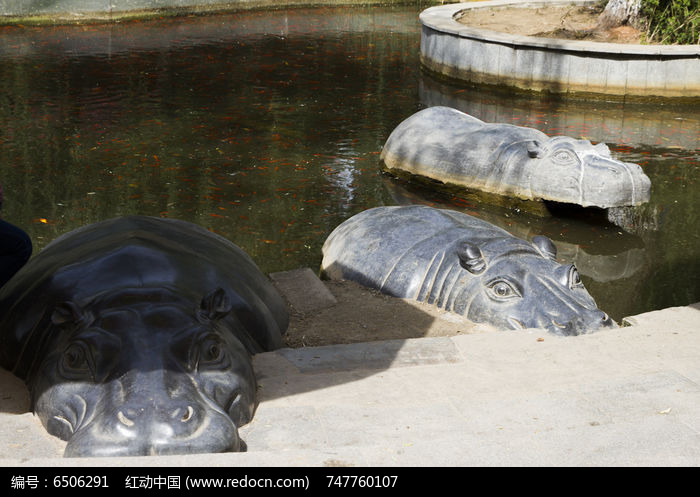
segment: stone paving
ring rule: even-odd
[[[259,383],[260,404],[253,421],[239,430],[249,449],[244,453],[93,459],[61,459],[64,443],[47,435],[31,413],[26,412],[26,390],[8,373],[2,372],[3,396],[0,406],[2,466],[62,466],[494,466],[689,466],[700,465],[700,303],[689,306],[665,309],[627,318],[627,327],[577,337],[559,338],[539,330],[483,333],[450,337],[425,338],[279,350],[255,356],[254,363]]]

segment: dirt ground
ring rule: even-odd
[[[575,6],[563,7],[527,8],[481,9],[472,9],[467,11],[458,21],[469,26],[513,34],[554,38],[619,43],[636,44],[640,43],[642,33],[633,27],[625,25],[607,30],[595,29],[601,8]]]
[[[462,334],[492,332],[497,330],[487,325],[472,323],[454,314],[445,312],[434,306],[384,295],[377,291],[363,287],[356,283],[349,281],[324,280],[323,282],[337,300],[336,305],[304,313],[291,308],[290,323],[285,339],[286,345],[293,348],[397,339],[446,336],[453,336]]]

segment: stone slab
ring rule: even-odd
[[[336,299],[314,272],[309,268],[301,268],[288,271],[271,273],[269,276],[273,283],[295,311],[306,314],[333,306],[337,303]]]
[[[26,398],[19,392],[0,409],[2,460],[3,466],[87,466],[173,467],[380,466],[699,466],[700,458],[700,303],[646,314],[635,325],[577,337],[554,337],[535,330],[389,341],[348,345],[280,350],[257,355],[253,362],[259,378],[260,405],[252,422],[240,429],[249,449],[244,453],[67,460],[60,457],[60,443],[51,444],[37,420],[26,412]]]

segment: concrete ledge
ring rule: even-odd
[[[282,272],[271,273],[269,277],[288,303],[292,310],[301,313],[311,313],[335,305],[338,301],[310,268],[303,268]]]
[[[633,326],[577,337],[552,337],[539,330],[386,341],[273,351],[255,356],[254,363],[259,382],[260,405],[252,422],[240,429],[249,451],[240,453],[140,457],[61,459],[64,442],[47,435],[40,423],[17,399],[11,403],[13,377],[0,370],[3,388],[0,440],[2,466],[186,466],[193,467],[242,466],[540,466],[697,466],[700,462],[700,344],[698,337],[700,303],[637,315]]]
[[[428,71],[451,79],[473,83],[511,86],[526,90],[545,91],[564,94],[593,94],[623,97],[677,97],[700,98],[700,47],[696,45],[677,46],[620,44],[582,41],[574,41],[514,35],[470,27],[456,21],[464,11],[471,9],[515,7],[520,8],[594,4],[589,0],[570,1],[526,2],[516,0],[496,0],[430,7],[419,15],[422,26],[421,45],[421,63]]]

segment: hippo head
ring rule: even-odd
[[[650,181],[639,165],[619,161],[611,157],[608,147],[603,142],[594,146],[589,140],[577,140],[564,136],[557,136],[544,140],[533,140],[520,144],[521,160],[526,160],[530,184],[530,190],[545,199],[581,205],[585,207],[594,206],[602,208],[639,205],[650,200]],[[526,152],[527,158],[522,157]]]
[[[235,334],[237,320],[231,311],[232,303],[224,290],[218,289],[203,299],[200,308],[169,299],[163,290],[136,289],[89,306],[67,301],[53,309],[50,325],[57,328],[56,338],[29,383],[34,410],[50,433],[68,442],[64,456],[115,456],[237,451],[243,448],[236,428],[250,421],[255,407],[255,380],[249,353]]]
[[[467,241],[459,242],[455,249],[460,265],[466,272],[461,279],[452,306],[456,312],[475,322],[488,322],[502,329],[544,328],[557,335],[577,335],[617,326],[605,313],[598,309],[593,299],[585,288],[574,265],[559,264],[556,260],[556,247],[546,236],[536,236],[531,244],[523,240],[497,238],[479,247]]]

